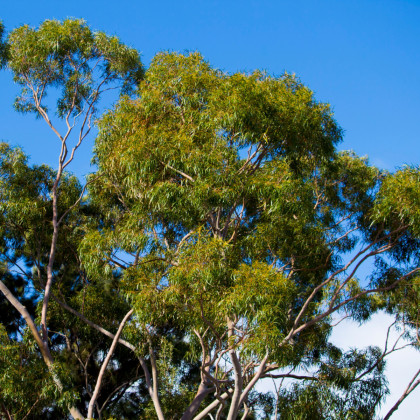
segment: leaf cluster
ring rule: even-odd
[[[22,91],[15,104],[17,110],[24,112],[36,112],[42,97],[46,95],[49,88],[54,88],[57,92],[57,114],[62,117],[70,111],[75,116],[81,113],[85,105],[96,101],[101,91],[117,86],[121,87],[123,93],[129,93],[131,88],[140,80],[143,74],[143,70],[137,51],[124,45],[114,36],[108,36],[102,32],[93,32],[82,19],[67,19],[62,22],[55,20],[45,20],[37,30],[25,25],[12,31],[9,35],[8,41],[9,47],[9,57],[8,66],[14,72],[14,81],[22,86]]]

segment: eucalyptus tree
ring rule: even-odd
[[[395,174],[384,173],[351,153],[337,153],[335,147],[343,137],[328,104],[317,102],[309,89],[288,73],[277,79],[260,72],[227,74],[214,69],[196,53],[185,55],[161,53],[156,56],[139,87],[137,99],[124,98],[101,119],[94,153],[98,171],[89,187],[90,200],[101,209],[102,218],[86,234],[80,247],[80,256],[90,279],[105,285],[118,279],[119,291],[132,306],[134,320],[126,327],[130,343],[120,342],[138,353],[154,408],[153,416],[184,419],[252,417],[269,400],[254,388],[263,378],[277,379],[278,395],[275,416],[289,418],[292,409],[303,418],[372,418],[387,392],[384,370],[384,354],[374,347],[343,352],[328,341],[336,316],[349,317],[363,323],[378,309],[394,310],[392,297],[415,286],[419,269],[419,169],[406,167]],[[176,331],[183,332],[183,364],[175,364],[171,359],[179,350],[171,335]],[[195,385],[184,376],[186,368],[199,365],[201,374]],[[372,260],[370,278],[358,278],[362,264]],[[285,378],[296,381],[292,388],[281,387]]]
[[[6,57],[22,92],[15,102],[18,111],[34,113],[49,125],[61,148],[57,168],[29,165],[23,151],[1,144],[0,153],[1,290],[14,311],[7,318],[1,313],[0,345],[0,408],[5,416],[57,418],[66,406],[74,418],[229,418],[296,418],[372,418],[386,394],[385,358],[392,350],[371,347],[344,352],[329,342],[330,331],[341,316],[364,322],[377,310],[386,309],[410,326],[414,341],[418,330],[418,289],[420,214],[419,170],[405,167],[394,174],[383,172],[351,153],[338,153],[335,148],[343,136],[328,104],[317,102],[311,91],[290,74],[274,78],[260,72],[229,74],[213,69],[199,54],[158,54],[144,76],[137,52],[122,45],[117,38],[92,32],[82,20],[47,21],[37,30],[24,26],[9,34]],[[101,118],[93,156],[98,168],[85,187],[66,171],[89,132],[103,91],[116,87],[126,94],[137,84],[136,99],[124,95],[115,107]],[[265,379],[276,382],[277,396],[258,391],[256,385]],[[49,90],[55,99],[55,121],[45,98]],[[361,277],[361,265],[373,261],[370,278]],[[417,385],[414,377],[406,394]]]
[[[80,146],[90,132],[103,92],[115,89],[125,94],[130,92],[143,76],[143,69],[137,51],[122,44],[117,37],[111,37],[102,32],[93,32],[83,20],[69,19],[64,21],[46,20],[37,30],[25,25],[14,30],[10,33],[2,52],[7,50],[7,66],[13,73],[14,81],[22,87],[20,95],[16,98],[15,107],[19,112],[32,113],[44,120],[57,139],[60,149],[56,171],[44,166],[30,169],[19,151],[13,151],[2,145],[2,180],[1,206],[4,231],[2,260],[14,267],[19,267],[19,258],[32,265],[37,277],[37,284],[32,278],[33,285],[42,291],[42,301],[39,305],[40,316],[36,319],[3,282],[0,282],[0,289],[5,297],[25,321],[58,390],[56,400],[64,398],[64,405],[68,404],[73,418],[83,418],[82,414],[74,404],[77,395],[67,394],[50,346],[52,338],[48,327],[49,305],[53,289],[60,280],[64,253],[68,252],[65,242],[71,242],[78,233],[79,219],[73,215],[83,200],[85,189],[81,187],[77,180],[66,173]],[[73,266],[64,276],[76,276]],[[51,95],[57,101],[47,101],[47,94]],[[45,243],[49,243],[49,251],[45,250]],[[16,237],[18,229],[21,237]],[[22,274],[28,276],[23,268]],[[44,219],[46,214],[49,222]]]

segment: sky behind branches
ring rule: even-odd
[[[76,0],[66,2],[46,0],[0,1],[0,17],[8,31],[25,23],[35,27],[46,19],[84,18],[92,28],[116,35],[125,43],[140,50],[146,68],[156,53],[163,50],[180,51],[199,51],[215,67],[230,72],[264,69],[270,74],[280,75],[285,71],[295,74],[314,91],[317,99],[331,103],[337,120],[345,131],[345,138],[339,149],[351,149],[360,155],[368,155],[372,164],[391,171],[405,164],[416,165],[420,164],[420,76],[420,0],[354,0],[350,1],[328,0],[242,0],[148,1],[120,0],[116,2]],[[18,90],[9,73],[2,71],[0,75],[0,139],[14,145],[20,145],[36,164],[45,163],[55,166],[59,144],[43,122],[30,115],[23,116],[16,113],[11,105]],[[95,169],[90,166],[93,135],[81,148],[71,168],[80,178]],[[394,419],[415,419],[414,403],[410,411],[401,409]],[[109,100],[102,109],[112,106]]]
[[[37,27],[44,19],[84,18],[92,28],[118,35],[122,41],[140,50],[146,67],[157,52],[164,50],[184,51],[199,50],[213,66],[229,72],[265,69],[269,74],[279,75],[286,71],[294,73],[314,91],[317,99],[331,103],[337,120],[345,131],[345,139],[340,149],[353,149],[358,155],[368,155],[372,163],[389,170],[405,164],[418,164],[420,160],[419,138],[420,134],[420,80],[418,76],[420,65],[420,0],[367,0],[359,1],[315,0],[275,1],[232,0],[158,1],[154,2],[121,0],[112,3],[97,0],[64,2],[46,0],[13,2],[0,0],[0,17],[8,30],[25,23]],[[58,146],[42,122],[14,113],[12,105],[17,89],[12,86],[10,73],[0,72],[0,121],[0,139],[23,146],[36,162],[55,157],[55,148],[49,154],[45,148]],[[72,167],[75,172],[84,174],[89,171],[91,142],[83,148],[83,157]]]

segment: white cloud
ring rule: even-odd
[[[388,327],[393,323],[393,317],[383,313],[378,313],[372,317],[370,321],[360,326],[356,323],[347,319],[343,321],[335,327],[330,338],[331,342],[344,350],[351,348],[362,348],[370,346],[379,346],[383,351],[385,343]],[[390,409],[400,397],[406,388],[411,379],[420,366],[420,353],[409,346],[391,354],[387,357],[386,374],[389,384],[390,393],[378,414],[382,418]],[[391,418],[393,420],[416,420],[420,418],[420,413],[418,401],[420,398],[420,386],[418,386],[403,402]],[[275,393],[275,390],[272,379],[264,379],[256,386],[257,390],[264,392],[270,391]],[[400,335],[395,329],[390,329],[389,340],[390,348]],[[407,343],[400,341],[398,344],[399,347]],[[285,381],[286,384],[291,381]]]
[[[387,314],[379,313],[372,317],[369,322],[361,326],[351,321],[346,320],[341,323],[335,328],[331,337],[331,341],[336,345],[344,349],[352,347],[360,348],[374,345],[383,349],[384,347],[388,326],[393,322],[393,318]],[[404,391],[413,376],[420,366],[420,353],[411,348],[406,348],[389,355],[387,362],[386,374],[389,382],[390,394],[381,409],[380,415],[384,416],[395,403]],[[408,396],[393,415],[391,420],[415,420],[420,418],[418,400],[420,397],[420,385]],[[389,338],[391,344],[398,338],[399,333],[392,329]]]

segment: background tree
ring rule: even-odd
[[[100,98],[105,91],[113,88],[127,94],[142,76],[143,72],[137,51],[124,46],[116,37],[110,37],[101,32],[93,32],[82,20],[67,20],[61,23],[57,21],[46,21],[36,30],[25,25],[11,32],[8,39],[8,67],[13,72],[15,81],[22,86],[21,94],[16,100],[16,110],[23,112],[32,112],[45,121],[59,140],[61,148],[56,171],[43,167],[29,168],[20,152],[2,146],[2,208],[4,249],[2,258],[12,267],[18,267],[22,263],[33,268],[34,276],[21,269],[28,286],[34,286],[42,296],[37,320],[16,298],[2,281],[0,287],[5,297],[25,320],[55,383],[60,397],[66,396],[64,405],[69,404],[72,417],[83,418],[75,403],[78,396],[71,392],[68,396],[58,371],[62,364],[55,362],[51,350],[55,344],[59,350],[62,343],[57,342],[56,332],[48,332],[49,304],[54,283],[60,293],[70,292],[79,286],[82,276],[77,256],[77,242],[80,237],[80,216],[73,216],[83,198],[84,190],[75,178],[68,175],[65,170],[73,160],[77,150],[90,131]],[[50,92],[56,100],[55,109],[57,120],[51,116],[46,98]],[[67,325],[67,330],[58,334],[66,338],[69,330]]]
[[[7,45],[3,40],[4,30],[4,26],[1,20],[0,23],[0,69],[2,68],[6,61],[7,55]]]

